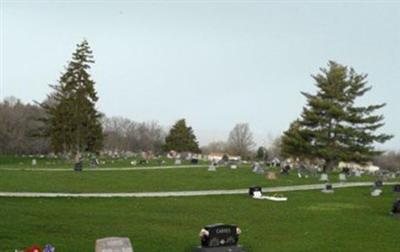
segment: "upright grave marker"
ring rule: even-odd
[[[206,225],[201,231],[199,235],[201,240],[201,246],[197,247],[196,252],[245,252],[242,246],[238,245],[239,236],[241,232],[239,228],[235,225],[219,224]]]

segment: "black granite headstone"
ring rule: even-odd
[[[83,162],[81,161],[77,162],[76,162],[74,166],[74,171],[82,171],[83,167]]]
[[[262,192],[262,188],[259,186],[253,186],[249,188],[249,195],[252,196],[255,194],[253,193],[257,191]]]
[[[192,165],[197,164],[198,164],[198,159],[193,158],[192,160],[191,158],[191,164],[194,164]]]
[[[374,184],[374,187],[377,188],[382,188],[383,187],[383,183],[382,180],[376,180]]]
[[[400,199],[397,199],[393,204],[392,210],[391,213],[393,214],[400,215]]]
[[[229,246],[233,246],[237,244],[239,238],[239,234],[237,232],[237,226],[235,225],[219,224],[211,224],[213,225],[208,225],[203,228],[207,231],[208,231],[208,235],[205,235],[201,237],[201,243],[202,247],[212,247]]]
[[[400,193],[400,184],[396,184],[398,185],[394,185],[394,192],[396,192]]]
[[[350,169],[348,167],[344,167],[342,170],[343,173],[347,175],[351,174],[350,173]]]

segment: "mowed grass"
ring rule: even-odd
[[[125,236],[130,238],[136,252],[169,252],[188,251],[199,243],[198,232],[204,225],[218,222],[237,224],[243,230],[239,242],[254,252],[277,251],[399,251],[400,218],[393,217],[388,214],[395,196],[390,187],[386,187],[383,197],[369,197],[370,188],[357,188],[337,189],[333,195],[324,194],[319,191],[307,191],[284,193],[290,200],[280,203],[268,201],[254,200],[245,195],[227,196],[210,196],[175,198],[121,198],[99,199],[70,199],[66,198],[48,199],[16,198],[0,198],[0,251],[5,252],[35,244],[43,245],[49,243],[54,244],[59,252],[68,251],[75,252],[94,251],[95,239],[112,236]]]
[[[278,180],[267,180],[265,175],[254,174],[249,167],[240,168],[235,170],[220,167],[216,172],[210,172],[205,168],[195,168],[152,170],[122,171],[75,172],[71,171],[0,171],[0,191],[15,192],[68,192],[72,193],[87,192],[134,192],[157,191],[211,190],[214,189],[230,189],[247,188],[254,185],[266,187],[270,186],[291,185],[321,183],[317,176],[299,179],[296,173],[292,172],[289,176],[278,176]],[[352,177],[347,181],[373,181],[374,177],[364,176],[360,178]],[[331,174],[330,178],[333,183],[338,180],[338,174]]]

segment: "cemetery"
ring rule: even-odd
[[[0,0],[1,59],[0,98],[0,252],[232,252],[365,251],[400,252],[400,163],[398,115],[398,51],[398,6],[393,3],[368,3],[328,1],[325,5],[315,1],[285,2],[259,1],[19,1]],[[351,66],[334,60],[347,60]]]
[[[19,161],[11,170],[0,166],[0,192],[39,192],[96,193],[190,191],[248,188],[246,193],[233,195],[151,198],[17,198],[1,197],[0,219],[4,220],[0,230],[1,239],[0,250],[11,251],[35,245],[43,249],[45,245],[54,246],[59,251],[103,251],[131,251],[262,251],[266,247],[276,250],[295,251],[300,247],[306,249],[335,245],[348,252],[354,246],[370,249],[379,246],[368,240],[368,233],[361,231],[377,220],[388,248],[396,247],[394,232],[400,230],[397,218],[399,211],[398,186],[384,185],[390,182],[399,182],[398,178],[385,177],[383,181],[373,174],[349,174],[344,181],[341,171],[299,177],[296,171],[288,169],[282,174],[282,168],[260,164],[236,163],[236,169],[231,169],[231,162],[225,165],[206,162],[193,166],[188,160],[189,168],[181,169],[182,163],[170,169],[153,169],[146,164],[143,170],[119,170],[120,166],[104,171],[98,170],[90,171],[90,163],[83,162],[81,172],[75,172],[76,167],[71,163],[69,170],[56,170],[65,166],[61,165],[44,171],[18,169]],[[219,236],[213,240],[202,237],[199,242],[197,233],[199,228],[214,230],[212,223],[235,223],[241,229],[240,242],[238,234],[231,244],[226,237]],[[328,195],[318,190],[274,193],[263,192],[263,188],[272,188],[278,186],[302,185],[327,183],[322,191],[332,195]],[[345,184],[354,182],[370,182],[372,187],[338,188],[331,187],[337,183]],[[332,229],[331,236],[322,238],[319,229],[321,225],[328,225]],[[293,239],[291,243],[283,245],[277,237],[289,234]],[[21,227],[31,234],[18,239]],[[110,250],[111,246],[124,247],[125,250]],[[73,230],[81,230],[85,235],[81,236]],[[303,225],[293,225],[301,218]],[[218,237],[220,246],[209,246],[216,243]],[[358,239],[344,239],[352,236]],[[41,160],[37,158],[37,166]]]

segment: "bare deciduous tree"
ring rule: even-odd
[[[380,156],[376,156],[373,161],[377,165],[381,168],[386,170],[395,171],[400,171],[400,152],[398,152],[390,151]]]
[[[234,155],[239,155],[243,158],[246,158],[250,156],[250,153],[252,149],[255,145],[252,132],[250,131],[249,124],[247,123],[239,123],[235,125],[235,126],[229,134],[228,143],[229,152]]]
[[[39,127],[42,127],[41,123],[37,119],[43,116],[44,112],[41,108],[35,105],[28,104],[24,104],[14,97],[9,97],[0,102],[0,154],[29,154],[46,153],[49,149],[48,140],[41,138],[35,136]]]
[[[208,145],[201,147],[202,153],[206,154],[215,153],[224,153],[228,151],[227,144],[226,142],[222,141],[217,141],[213,142],[210,142]]]
[[[156,122],[146,122],[138,123],[122,117],[113,117],[109,118],[104,118],[103,123],[105,137],[104,146],[104,150],[119,151],[130,151],[134,152],[147,151],[152,151],[158,154],[161,150],[161,147],[164,142],[165,136],[165,132],[161,126]]]

